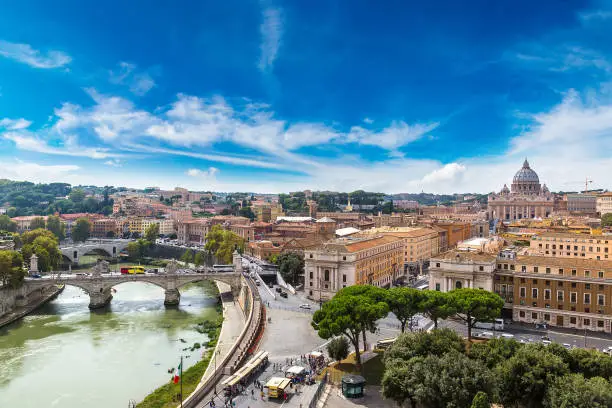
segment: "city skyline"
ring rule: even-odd
[[[605,41],[612,28],[612,4],[602,1],[567,4],[517,2],[507,5],[480,2],[458,6],[451,2],[428,5],[389,4],[374,7],[368,2],[311,3],[262,1],[215,3],[188,2],[182,10],[135,1],[127,5],[112,1],[94,8],[76,3],[64,9],[41,3],[34,8],[22,3],[4,7],[0,20],[0,178],[91,185],[159,186],[166,189],[181,185],[192,190],[278,192],[305,190],[456,193],[497,191],[519,168],[525,157],[553,191],[580,191],[587,177],[594,181],[588,188],[609,188],[612,184],[612,159],[605,154],[612,139],[612,47]]]

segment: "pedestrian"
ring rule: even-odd
[[[255,399],[254,394],[254,389],[251,390],[252,399]]]
[[[264,399],[264,393],[262,389],[260,396],[261,395],[262,402]]]

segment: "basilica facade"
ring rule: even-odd
[[[553,211],[555,204],[555,197],[548,189],[546,184],[541,185],[537,173],[530,166],[527,160],[525,160],[521,169],[515,174],[510,189],[505,183],[500,193],[491,193],[488,197],[488,205],[487,214],[489,219],[514,220],[536,218],[545,218],[550,216]]]

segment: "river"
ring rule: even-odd
[[[150,392],[170,379],[169,368],[177,366],[182,353],[185,369],[200,360],[203,349],[182,351],[196,342],[204,343],[209,339],[193,329],[196,323],[217,318],[219,314],[215,308],[216,296],[207,284],[192,284],[181,289],[181,301],[178,308],[164,308],[164,293],[161,288],[147,283],[125,283],[117,286],[109,307],[103,311],[90,312],[88,308],[88,296],[80,289],[68,286],[59,297],[20,321],[0,330],[0,407],[38,408],[49,407],[73,408],[80,407],[97,408],[128,407],[130,400],[138,402]]]

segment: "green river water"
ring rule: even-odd
[[[161,288],[145,283],[124,283],[116,287],[116,292],[107,310],[90,312],[88,308],[88,296],[80,289],[68,286],[60,296],[24,319],[0,330],[0,408],[42,408],[47,407],[70,408],[82,407],[93,408],[128,407],[130,400],[138,402],[150,392],[170,379],[169,368],[176,367],[183,354],[185,369],[200,360],[203,350],[182,350],[196,342],[205,343],[208,338],[194,330],[195,323],[218,318],[215,306],[217,300],[212,289],[205,284],[192,284],[181,289],[181,301],[178,308],[164,308],[164,294]]]

